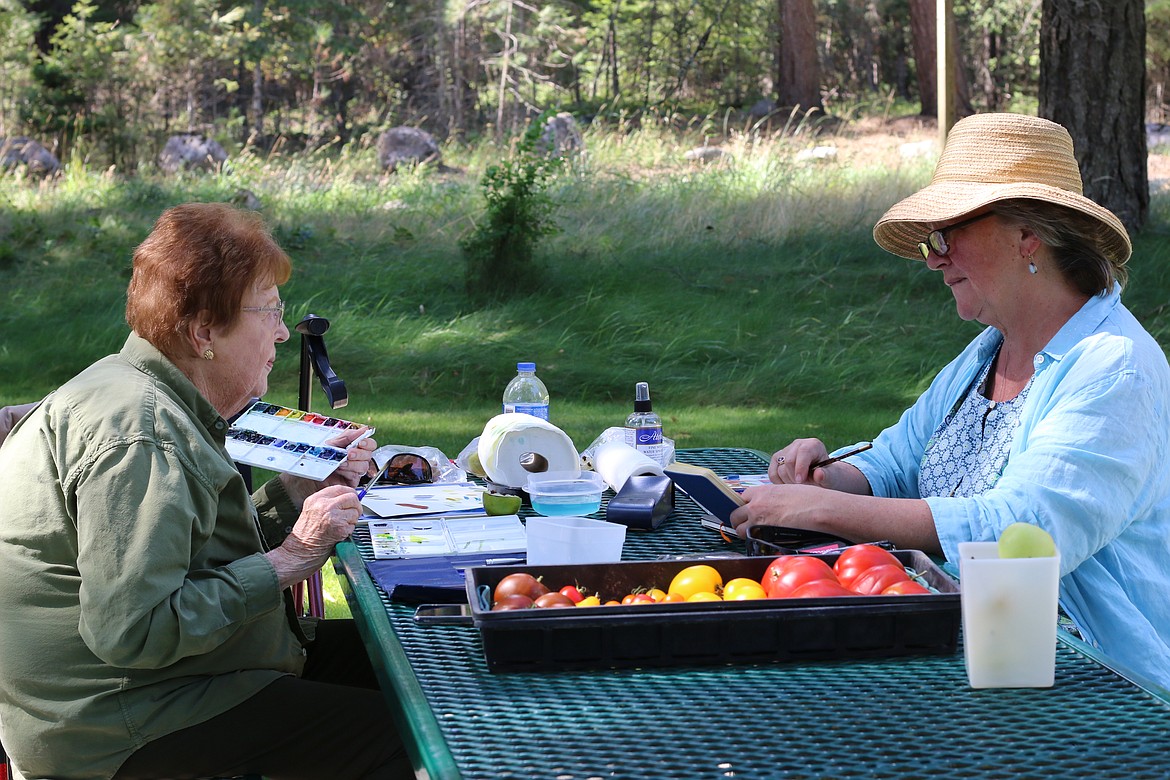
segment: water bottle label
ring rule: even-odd
[[[518,413],[527,414],[547,421],[549,418],[549,404],[507,403],[503,405],[503,413]]]
[[[636,439],[635,446],[641,448],[656,445],[661,445],[663,441],[663,435],[661,427],[654,427],[652,428],[640,428],[636,429]]]

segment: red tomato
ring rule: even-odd
[[[769,565],[760,583],[770,599],[789,596],[793,590],[807,582],[818,580],[837,580],[831,568],[820,558],[802,555],[780,556]]]
[[[575,602],[568,596],[562,593],[553,591],[542,595],[535,600],[534,605],[539,608],[568,607],[575,606],[577,602]]]
[[[514,594],[520,594],[526,596],[533,601],[540,596],[549,592],[549,588],[532,575],[524,572],[518,572],[505,576],[496,586],[493,593],[493,603],[499,603],[507,596]]]
[[[901,564],[880,564],[867,569],[854,579],[850,588],[857,593],[864,595],[876,595],[880,594],[893,584],[909,580],[909,576]]]
[[[880,564],[890,564],[901,565],[897,558],[887,550],[873,545],[863,544],[853,546],[843,549],[833,567],[839,581],[847,587],[851,587],[854,580],[867,569]]]
[[[792,591],[789,597],[794,598],[817,598],[847,596],[854,596],[859,595],[834,580],[825,579],[807,582]]]
[[[568,585],[560,589],[560,593],[572,600],[574,604],[578,603],[585,597],[576,586]]]
[[[881,595],[918,595],[931,593],[930,589],[911,579],[894,583],[882,591]]]
[[[504,596],[495,602],[492,611],[496,611],[526,609],[534,607],[534,603],[532,599],[525,595],[516,593]]]

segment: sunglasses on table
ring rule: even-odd
[[[375,483],[384,484],[411,485],[429,483],[433,481],[433,472],[430,462],[423,456],[413,453],[399,453],[392,456],[379,473],[368,485],[372,487]]]
[[[940,257],[944,257],[948,255],[950,247],[946,239],[946,234],[968,226],[987,217],[994,216],[994,212],[990,211],[962,221],[930,232],[925,241],[918,243],[918,249],[924,260],[928,260],[931,252]]]

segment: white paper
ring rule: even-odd
[[[598,447],[593,456],[594,469],[605,481],[615,493],[620,490],[629,477],[643,475],[664,476],[663,468],[655,460],[624,443],[618,442],[609,442]]]
[[[459,513],[472,514],[484,514],[482,499],[485,488],[474,483],[465,482],[461,483],[430,483],[412,486],[381,486],[370,489],[362,499],[363,508],[370,514],[380,518],[403,517]]]

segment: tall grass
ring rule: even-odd
[[[126,335],[122,312],[131,252],[164,207],[189,200],[241,200],[252,192],[296,267],[284,291],[290,324],[310,312],[330,318],[329,354],[352,399],[339,415],[376,424],[381,443],[431,444],[455,455],[499,409],[500,395],[518,360],[533,360],[552,394],[552,418],[583,448],[607,426],[620,424],[631,407],[634,382],[647,380],[667,433],[682,446],[739,445],[773,450],[795,436],[823,436],[831,446],[872,436],[893,420],[980,326],[958,321],[950,294],[924,265],[888,256],[871,241],[870,226],[888,205],[927,182],[933,158],[901,158],[897,139],[819,138],[781,132],[765,136],[716,127],[729,158],[705,165],[684,160],[683,152],[706,141],[712,122],[683,133],[665,124],[586,131],[586,154],[552,183],[560,232],[538,244],[540,291],[482,307],[468,301],[458,243],[483,211],[477,182],[485,167],[509,151],[488,141],[444,149],[446,169],[379,174],[372,150],[362,142],[309,154],[243,154],[220,175],[164,179],[146,170],[131,179],[74,165],[55,183],[0,179],[0,266],[8,291],[0,319],[0,404],[40,397],[98,357],[117,349]],[[1164,343],[1170,343],[1165,199],[1155,199],[1152,228],[1139,241],[1126,301]],[[296,404],[298,357],[294,335],[271,375],[271,400]],[[798,162],[798,153],[816,143],[838,145],[836,158]]]

